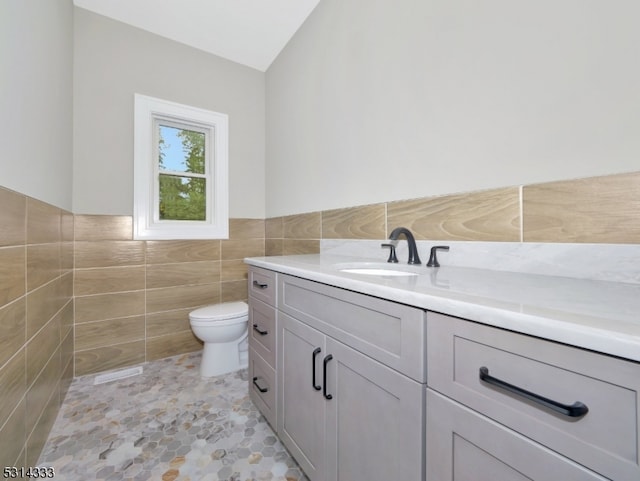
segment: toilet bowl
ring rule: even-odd
[[[247,348],[248,305],[244,302],[230,302],[220,304],[205,306],[189,313],[190,324],[194,334],[204,342],[204,346],[200,369],[201,377],[209,377],[216,376],[239,370],[247,367]]]

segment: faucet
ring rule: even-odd
[[[402,234],[404,234],[407,240],[409,249],[408,264],[421,264],[414,236],[407,228],[403,227],[398,227],[393,230],[389,236],[390,241],[397,241],[399,236]]]

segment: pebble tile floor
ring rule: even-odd
[[[142,365],[145,371],[141,375],[94,386],[94,375],[74,378],[37,465],[55,467],[55,479],[66,481],[94,480],[115,481],[130,481],[308,481],[249,398],[246,370],[207,379],[199,376],[200,352],[163,359]]]

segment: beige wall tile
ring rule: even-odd
[[[247,264],[242,260],[231,260],[227,261],[221,261],[221,279],[223,282],[228,281],[233,281],[242,280],[246,282],[247,278]]]
[[[36,466],[40,455],[45,445],[50,431],[56,419],[60,404],[59,395],[53,394],[43,409],[36,425],[29,436],[26,443],[26,457],[25,466]]]
[[[221,243],[222,250],[221,257],[222,260],[235,260],[244,259],[245,257],[264,256],[264,239],[249,239],[247,240],[223,240]]]
[[[75,329],[75,348],[79,351],[93,349],[117,344],[121,344],[139,340],[144,340],[145,336],[145,317],[142,315],[131,317],[82,323],[77,325]]]
[[[151,361],[180,354],[197,351],[202,349],[203,343],[196,338],[190,330],[186,331],[176,332],[170,335],[150,338],[147,341],[147,360]]]
[[[274,217],[276,218],[265,219],[265,238],[270,239],[279,239],[284,238],[284,221],[283,217]]]
[[[616,243],[640,243],[640,172],[633,173],[532,185],[523,187],[523,223],[524,241],[529,242]]]
[[[365,206],[324,211],[322,213],[322,239],[386,239],[386,208],[385,203]]]
[[[25,268],[26,248],[22,246],[20,247],[6,247],[0,248],[0,306],[10,302],[25,294],[26,271]]]
[[[229,238],[232,240],[244,239],[265,238],[265,221],[262,219],[237,219],[229,219]]]
[[[131,266],[129,267],[116,267],[85,269],[75,269],[74,292],[76,296],[82,296],[96,294],[141,290],[145,288],[145,266]]]
[[[291,239],[321,239],[321,212],[313,212],[309,213],[286,216],[283,219],[283,226],[284,238]]]
[[[61,241],[61,210],[55,207],[32,198],[27,198],[27,244],[53,243]]]
[[[24,245],[26,242],[26,197],[22,195],[0,187],[0,226],[3,226],[0,230],[0,247],[7,246]]]
[[[0,367],[21,348],[22,348],[26,341],[26,298],[22,297],[14,302],[5,306],[0,309]]]
[[[145,245],[143,241],[100,241],[96,242],[75,242],[75,269],[84,268],[107,267],[143,265],[145,262]]]
[[[4,366],[0,367],[0,391],[2,398],[0,405],[0,426],[2,426],[9,417],[14,408],[19,404],[26,391],[26,373],[25,352],[22,348],[16,355],[7,362]]]
[[[76,328],[79,323],[93,321],[145,315],[145,292],[143,290],[128,292],[75,297],[75,316]]]
[[[15,410],[8,419],[5,425],[0,428],[0,466],[4,467],[15,466],[27,466],[18,461],[20,454],[23,450],[26,440],[26,401],[23,399]]]
[[[387,222],[388,234],[395,228],[401,226],[409,228],[417,239],[439,240],[516,242],[520,240],[520,214],[519,187],[508,188],[389,203],[387,207]]]
[[[133,239],[133,224],[131,216],[101,215],[75,215],[75,241],[96,241],[119,240],[125,241]]]
[[[72,271],[74,266],[74,242],[65,242],[60,244],[60,264],[61,270],[66,271]]]
[[[27,386],[31,385],[59,348],[60,344],[60,326],[61,320],[59,316],[54,316],[43,328],[30,339],[26,346],[26,366]]]
[[[146,241],[147,264],[201,261],[213,261],[220,260],[220,240],[176,240],[174,241]]]
[[[61,242],[72,242],[75,240],[74,229],[74,216],[72,213],[63,210],[61,213]]]
[[[167,288],[151,289],[147,289],[147,313],[151,313],[202,306],[219,302],[220,294],[220,283],[211,284],[192,286],[184,286]]]
[[[320,240],[304,240],[288,239],[284,239],[283,244],[283,250],[282,255],[316,254],[320,252]]]
[[[52,244],[40,244],[27,246],[26,257],[27,255],[27,291],[30,291],[52,280],[61,275],[61,258],[60,243],[54,243]]]
[[[232,281],[221,283],[221,302],[247,301],[248,296],[248,290],[247,281]]]
[[[170,335],[176,332],[191,330],[189,318],[189,314],[194,308],[187,308],[185,309],[181,309],[149,314],[147,315],[146,324],[146,332],[147,338]]]
[[[51,397],[55,395],[55,403],[59,402],[59,375],[61,371],[59,350],[55,353],[47,363],[42,371],[37,377],[31,386],[28,388],[26,397],[27,405],[27,434],[29,435],[36,426],[39,418],[44,412]]]
[[[61,294],[63,290],[63,278],[59,278],[29,293],[26,298],[27,308],[27,338],[29,339],[51,319],[64,305],[64,299]]]
[[[200,261],[198,262],[187,262],[167,264],[151,264],[146,267],[146,285],[147,289],[176,286],[210,284],[220,281],[220,261]]]
[[[118,345],[111,346],[76,352],[75,376],[80,376],[139,364],[145,361],[145,341],[141,340]]]
[[[265,239],[265,256],[278,256],[283,255],[284,249],[284,239]]]

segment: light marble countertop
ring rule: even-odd
[[[320,254],[246,258],[245,263],[252,265],[385,299],[571,345],[640,362],[640,285],[627,283],[461,267],[446,266],[433,268],[403,264],[388,264],[376,259]],[[383,277],[342,272],[343,268],[364,266],[365,262],[370,268],[378,266],[417,272],[416,276]]]

